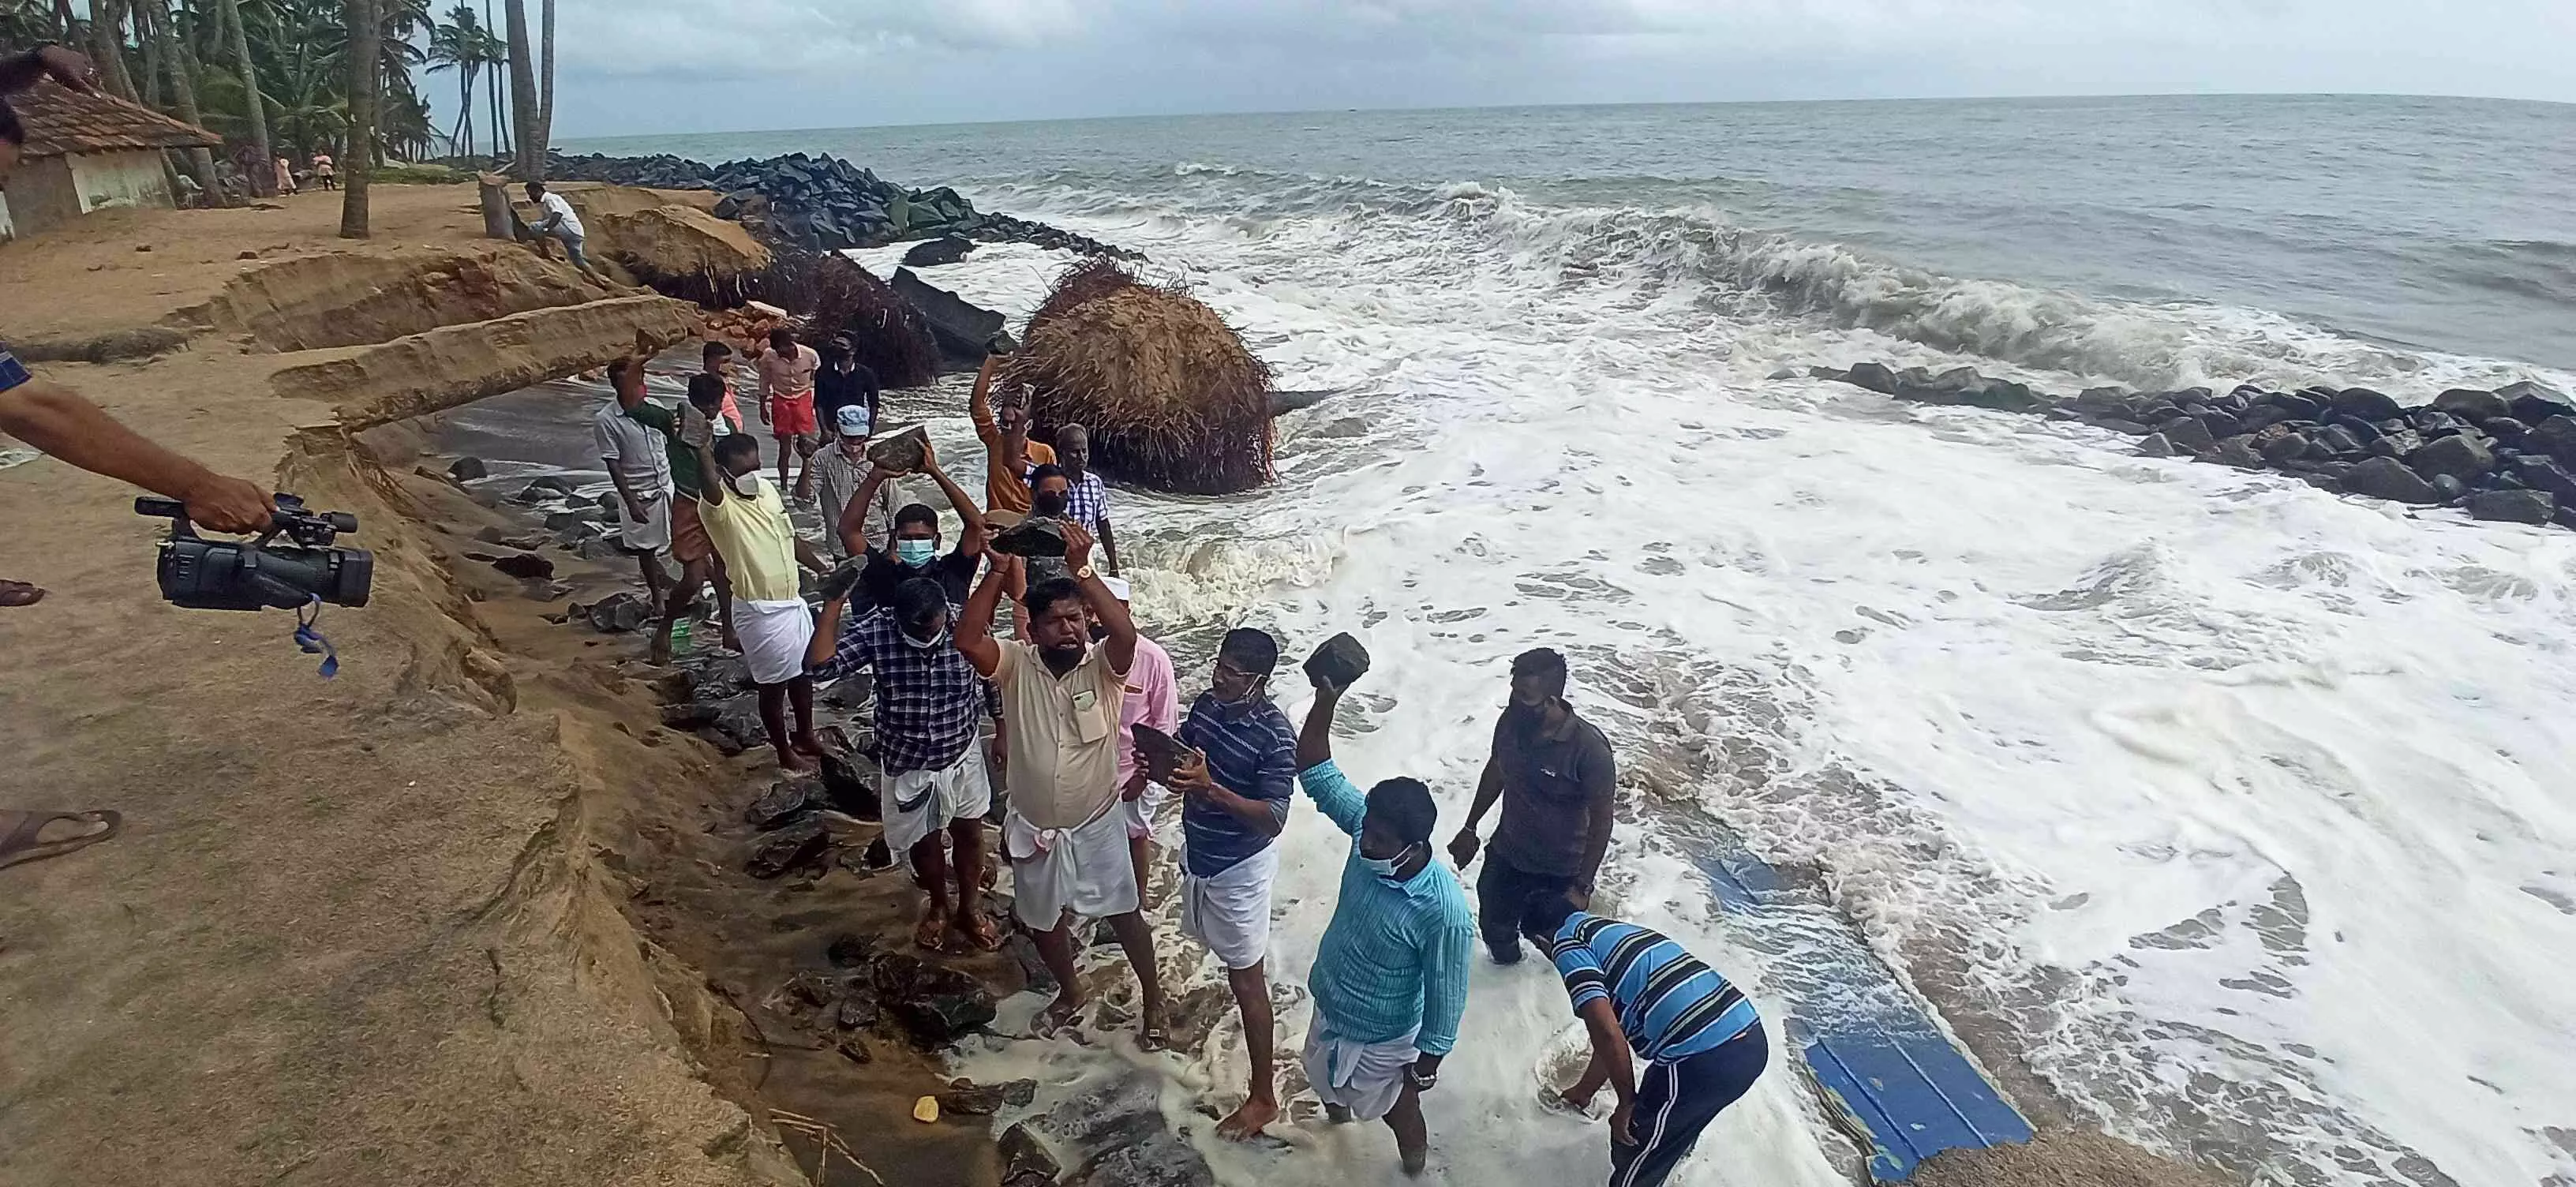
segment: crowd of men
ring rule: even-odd
[[[683,408],[666,411],[645,398],[640,356],[610,369],[615,398],[598,412],[598,443],[627,512],[620,531],[665,612],[655,656],[666,659],[671,620],[694,613],[701,588],[715,584],[726,644],[743,654],[781,767],[806,771],[822,756],[812,714],[814,684],[871,672],[883,840],[906,859],[924,899],[913,939],[930,951],[995,951],[1006,937],[984,905],[995,803],[1013,913],[1060,988],[1033,1027],[1042,1036],[1079,1027],[1089,1001],[1076,967],[1078,923],[1106,921],[1139,984],[1141,1049],[1167,1046],[1169,1013],[1146,909],[1163,809],[1177,795],[1179,930],[1224,965],[1252,1066],[1244,1103],[1218,1125],[1224,1137],[1248,1139],[1281,1117],[1269,959],[1279,843],[1300,793],[1352,840],[1333,914],[1308,975],[1315,1008],[1301,1059],[1330,1121],[1383,1120],[1409,1173],[1425,1168],[1429,1140],[1420,1103],[1458,1039],[1477,940],[1497,965],[1521,961],[1526,940],[1550,956],[1592,1038],[1593,1060],[1562,1102],[1578,1110],[1612,1087],[1612,1187],[1663,1183],[1717,1113],[1743,1095],[1768,1063],[1768,1040],[1742,992],[1662,934],[1588,912],[1615,824],[1616,761],[1607,737],[1571,706],[1564,658],[1545,648],[1519,655],[1467,818],[1438,861],[1435,798],[1420,780],[1393,776],[1364,791],[1334,761],[1330,735],[1345,690],[1321,675],[1301,728],[1271,698],[1281,647],[1260,629],[1230,630],[1185,713],[1171,656],[1139,631],[1119,569],[1107,495],[1080,425],[1057,426],[1052,444],[1032,440],[1027,403],[996,396],[994,363],[978,375],[968,410],[988,455],[982,504],[941,469],[934,449],[901,473],[870,459],[882,393],[843,338],[816,352],[780,329],[746,361],[758,384],[756,414],[776,443],[774,481],[736,403],[730,347],[710,343]],[[1027,558],[992,546],[1000,527],[1052,519],[1065,555]],[[897,493],[911,479],[936,484],[962,528],[944,541],[938,510]],[[789,500],[815,501],[826,539],[801,538],[788,513]],[[801,596],[800,568],[823,576],[819,611]],[[1473,909],[1457,873],[1482,858]],[[681,582],[668,588],[661,552],[683,564]],[[1490,844],[1479,833],[1499,807]]]

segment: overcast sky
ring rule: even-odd
[[[1614,102],[2206,92],[2404,92],[2576,101],[2576,0],[729,0],[561,0],[557,137],[1206,112]]]

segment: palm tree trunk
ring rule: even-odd
[[[347,86],[348,138],[340,159],[344,195],[340,237],[362,239],[369,237],[369,201],[371,176],[374,170],[377,112],[381,90],[381,33],[376,0],[345,0],[348,41],[347,53],[349,74]]]
[[[56,41],[68,44],[76,40],[77,19],[68,0],[53,0],[53,13],[56,25]]]
[[[196,97],[191,73],[187,66],[188,51],[182,40],[174,35],[168,0],[143,0],[136,14],[149,26],[151,41],[168,73],[172,92],[182,120],[202,127],[203,116]],[[202,188],[210,204],[222,205],[211,151],[202,147],[189,150],[189,171]]]
[[[254,195],[274,197],[276,184],[271,163],[274,159],[263,95],[260,90],[238,0],[217,0],[219,19],[228,25],[234,66],[244,89],[250,138],[258,156],[258,164],[245,179]]]
[[[541,12],[542,82],[534,141],[538,167],[536,178],[543,181],[551,149],[551,125],[554,111],[556,68],[555,34],[556,26],[556,0],[542,0]]]
[[[132,101],[140,101],[124,52],[124,6],[122,0],[93,0],[90,29],[94,60],[102,80],[110,94]]]
[[[474,108],[473,95],[474,73],[459,63],[457,67],[460,84],[460,109],[457,121],[450,135],[450,149],[453,154],[469,159],[473,156],[472,117]]]
[[[141,98],[146,105],[158,109],[164,108],[166,99],[163,68],[166,60],[164,48],[149,19],[148,0],[141,4],[131,6],[131,14],[137,40],[140,44],[144,75]]]
[[[541,179],[544,161],[542,147],[535,144],[538,100],[525,0],[505,0],[513,128],[518,176],[524,180]]]

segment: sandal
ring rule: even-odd
[[[975,950],[985,953],[997,952],[1006,944],[1005,936],[989,915],[978,914],[969,922],[960,926],[959,930],[969,939]]]
[[[946,942],[946,916],[936,916],[922,920],[915,926],[914,939],[916,946],[928,951],[944,955],[952,954]]]
[[[33,605],[45,597],[47,590],[29,583],[11,580],[0,580],[0,608],[15,608]]]
[[[67,854],[113,837],[121,830],[121,815],[114,811],[101,810],[89,812],[38,812],[0,811],[0,868]],[[91,833],[59,841],[45,842],[39,840],[46,825],[59,821],[66,821],[105,826]]]
[[[1146,1025],[1139,1031],[1138,1046],[1141,1051],[1149,1053],[1160,1052],[1169,1049],[1171,1037],[1167,1026],[1160,1024]]]

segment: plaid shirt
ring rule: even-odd
[[[978,737],[977,711],[999,720],[1002,711],[999,689],[978,674],[964,655],[948,642],[925,648],[910,643],[890,615],[874,613],[842,624],[832,658],[807,670],[816,679],[836,679],[867,667],[875,671],[875,760],[887,775],[919,770],[942,770],[957,762]]]

